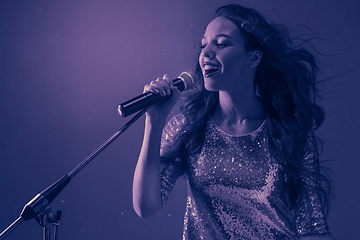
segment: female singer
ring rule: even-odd
[[[182,113],[173,117],[167,124],[167,116],[181,94],[172,84],[168,75],[158,79],[145,86],[144,90],[160,94],[161,96],[172,95],[170,99],[151,108],[146,114],[146,122],[143,144],[135,172],[133,190],[133,201],[135,210],[140,217],[147,217],[156,213],[166,201],[177,179],[184,174],[188,179],[188,193],[186,211],[184,219],[184,239],[332,239],[326,220],[327,193],[321,185],[322,180],[326,179],[321,174],[314,130],[320,126],[324,119],[324,111],[315,101],[317,64],[312,54],[301,46],[294,45],[290,38],[280,26],[268,23],[257,11],[237,5],[227,5],[218,9],[215,18],[208,25],[201,41],[201,49],[195,73],[199,80],[195,89],[189,92],[182,104]]]

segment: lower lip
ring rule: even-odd
[[[206,78],[208,78],[216,74],[217,73],[219,72],[217,71],[206,74],[206,70],[204,76]]]

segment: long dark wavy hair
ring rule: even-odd
[[[321,198],[323,204],[328,210],[328,192],[320,182],[325,182],[329,187],[329,181],[320,172],[320,165],[318,159],[319,151],[315,149],[313,166],[304,166],[303,161],[305,149],[309,142],[309,136],[323,123],[325,114],[323,108],[316,102],[318,95],[316,85],[317,81],[318,65],[312,53],[304,48],[302,44],[296,45],[289,35],[288,31],[284,26],[270,23],[260,14],[256,10],[237,5],[231,4],[218,8],[215,17],[224,17],[236,25],[244,37],[246,50],[261,50],[263,55],[254,79],[254,86],[267,112],[267,129],[269,137],[269,145],[282,167],[284,176],[284,185],[288,194],[290,208],[296,207],[297,203],[305,196],[307,191],[316,191]],[[181,155],[186,167],[187,156],[198,153],[202,147],[206,122],[210,113],[218,103],[218,92],[209,92],[204,88],[202,72],[197,62],[195,73],[199,79],[196,89],[190,92],[184,99],[182,110],[186,123],[184,132],[179,135],[175,143],[173,154]]]

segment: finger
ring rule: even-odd
[[[155,93],[157,93],[161,95],[162,96],[166,95],[164,94],[164,90],[165,91],[162,83],[160,82],[164,81],[163,79],[159,77],[160,78],[158,78],[154,81],[151,82],[150,85],[153,90],[154,88]]]
[[[150,83],[150,84],[144,86],[144,93],[146,92],[150,92],[158,94],[161,96],[171,95],[171,91],[173,87],[173,83],[169,76],[166,74],[162,77],[164,78],[158,78]]]
[[[171,95],[171,87],[172,89],[171,85],[167,79],[164,78],[160,80],[157,80],[158,83],[161,84],[161,85],[163,89],[163,94],[167,95]]]
[[[171,86],[168,79],[171,79],[168,77],[164,78],[165,76],[163,78],[159,78],[154,82],[153,82],[149,85],[151,85],[155,87],[159,90],[159,94],[162,96],[171,95]]]
[[[163,79],[167,81],[170,87],[170,90],[176,89],[176,87],[175,87],[173,79],[171,78],[170,77],[168,74],[165,74],[163,77]]]
[[[150,92],[157,94],[159,93],[159,90],[155,87],[157,86],[154,86],[155,81],[152,81],[151,83],[144,86],[143,93]]]
[[[158,78],[156,81],[152,81],[150,84],[145,86],[144,88],[144,92],[150,92],[158,94],[161,96],[165,96],[168,95],[169,92],[168,91],[169,87],[167,82],[163,79],[162,78]]]
[[[145,85],[144,88],[143,93],[150,92],[154,93],[155,94],[159,94],[160,91],[155,86],[151,85]]]
[[[165,74],[163,77],[164,80],[171,86],[173,86],[173,81],[168,74]]]

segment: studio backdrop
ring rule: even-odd
[[[245,0],[241,1],[189,0],[176,1],[156,0],[70,0],[0,0],[0,202],[0,232],[18,217],[24,205],[38,193],[71,170],[129,120],[120,116],[117,111],[118,104],[142,93],[144,85],[166,73],[175,78],[183,71],[192,71],[205,27],[218,7],[228,3],[236,3],[255,8],[272,21],[286,24],[299,33],[303,30],[309,35],[309,27],[320,38],[312,41],[322,64],[320,78],[327,79],[320,86],[324,107],[327,113],[324,125],[319,129],[318,134],[325,142],[322,158],[333,171],[332,177],[334,190],[329,218],[330,229],[336,239],[358,239],[360,234],[360,188],[359,184],[360,152],[359,104],[360,100],[359,42],[360,38],[360,5],[358,0],[271,0]],[[50,206],[54,211],[63,210],[62,223],[59,228],[59,239],[74,240],[124,239],[139,240],[181,239],[184,212],[186,201],[186,179],[180,179],[164,208],[154,217],[142,219],[137,216],[132,207],[132,179],[142,140],[144,121],[143,116],[73,179]],[[33,218],[21,224],[7,239],[12,240],[34,240],[42,238],[42,229]]]

